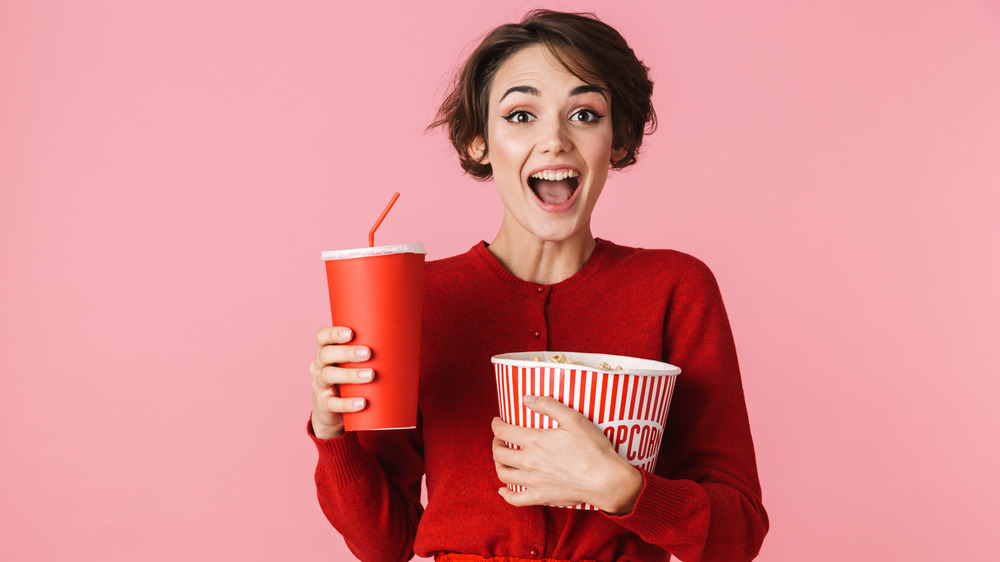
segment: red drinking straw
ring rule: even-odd
[[[374,236],[375,232],[382,222],[400,195],[399,191],[395,193],[386,207],[372,228],[369,233],[368,241],[369,247],[374,247]]]

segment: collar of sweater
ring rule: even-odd
[[[555,284],[542,284],[526,281],[517,277],[505,268],[487,248],[488,244],[484,240],[472,247],[472,252],[482,263],[486,267],[506,285],[516,292],[530,295],[549,290],[570,290],[580,285],[596,271],[601,267],[613,243],[595,237],[597,244],[591,255],[580,270],[570,277]]]

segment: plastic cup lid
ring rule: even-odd
[[[427,254],[422,243],[407,244],[367,247],[352,249],[329,251],[323,251],[321,255],[323,260],[333,260],[346,259],[403,253]]]

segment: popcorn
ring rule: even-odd
[[[552,356],[549,362],[586,366],[583,362],[575,361],[569,359],[568,356],[556,354]],[[597,369],[606,370],[622,370],[622,366],[620,365],[613,367],[605,361],[596,366]],[[543,362],[542,358],[538,356],[533,356],[534,361]]]

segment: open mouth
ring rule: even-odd
[[[579,185],[579,172],[569,169],[555,170],[544,170],[531,175],[527,181],[529,186],[539,200],[550,205],[560,205],[570,200],[575,192]]]

